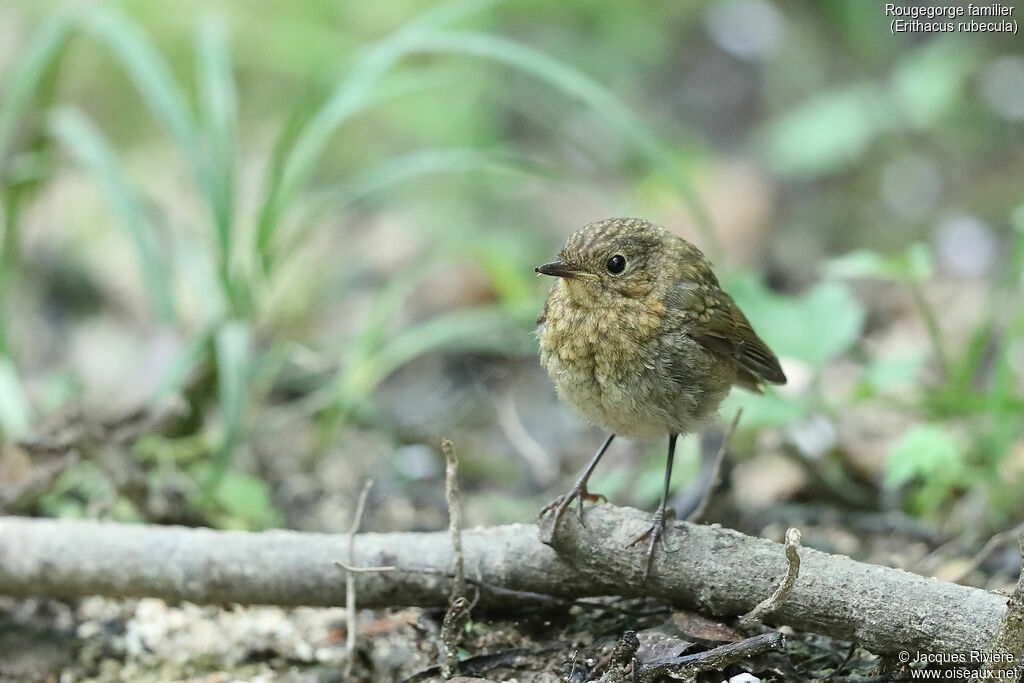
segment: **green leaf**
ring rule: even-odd
[[[781,174],[793,177],[813,177],[841,170],[860,158],[881,127],[879,108],[886,105],[878,92],[872,87],[861,85],[820,92],[769,123],[763,133],[763,149],[770,163]]]
[[[265,481],[241,472],[229,470],[220,479],[212,494],[213,499],[230,519],[225,520],[224,526],[241,526],[252,529],[258,529],[276,526],[280,523],[280,516],[273,504],[270,487]]]
[[[726,291],[731,294],[750,319],[756,331],[778,355],[798,359],[817,369],[821,368],[829,361],[852,347],[859,338],[865,319],[864,307],[852,296],[845,284],[831,281],[820,282],[800,297],[783,296],[770,291],[755,277],[749,274],[726,278]]]
[[[900,353],[890,354],[872,359],[865,373],[863,380],[874,394],[885,394],[913,387],[920,371],[928,359],[928,354],[922,349]]]
[[[808,413],[808,407],[802,400],[781,394],[770,387],[762,394],[756,394],[743,390],[732,390],[720,407],[719,414],[728,418],[740,409],[744,410],[740,427],[748,429],[760,429],[790,425],[805,418]]]
[[[932,258],[927,246],[919,242],[914,242],[902,253],[891,255],[884,255],[872,250],[857,250],[833,259],[826,264],[825,271],[827,276],[839,278],[868,278],[895,281],[905,283],[923,283],[930,278],[934,270]]]
[[[897,487],[917,477],[926,477],[941,472],[947,479],[962,468],[962,461],[958,447],[944,427],[935,424],[917,425],[907,431],[890,451],[885,474],[885,485],[892,487]]]
[[[913,128],[922,128],[935,124],[948,114],[963,94],[966,81],[975,71],[981,56],[973,44],[954,41],[935,40],[922,45],[919,49],[913,50],[894,70],[891,78],[893,99],[903,120]]]

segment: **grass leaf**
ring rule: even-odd
[[[242,320],[232,320],[224,324],[217,332],[215,338],[215,348],[219,398],[224,426],[224,438],[215,473],[215,477],[224,473],[230,457],[243,431],[248,402],[248,388],[250,372],[252,348],[251,333],[248,325]]]
[[[168,268],[155,241],[142,204],[111,147],[102,134],[77,109],[59,108],[50,113],[49,124],[52,134],[64,144],[74,157],[102,183],[121,224],[127,232],[134,246],[142,278],[153,313],[161,323],[170,324],[174,319],[174,304]]]
[[[232,224],[234,211],[237,111],[235,86],[232,74],[230,53],[224,23],[208,18],[201,24],[197,41],[199,100],[204,137],[209,152],[210,184],[207,193],[214,219],[217,241],[225,271],[232,255]]]
[[[568,65],[522,44],[501,37],[478,33],[447,31],[434,31],[413,35],[415,51],[463,54],[492,60],[520,70],[546,82],[566,95],[587,105],[594,112],[615,128],[656,168],[669,180],[689,208],[706,244],[706,250],[715,258],[720,249],[710,216],[686,175],[666,148],[666,144],[648,130],[632,112],[609,90],[592,78]]]
[[[24,392],[15,367],[11,359],[5,355],[0,355],[0,426],[3,432],[3,437],[8,440],[24,439],[30,435],[30,425],[29,404]]]

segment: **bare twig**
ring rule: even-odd
[[[458,497],[459,493],[457,476],[458,468],[458,458],[452,443],[447,439],[442,439],[442,448],[446,461],[445,492],[449,515],[449,533],[453,549],[454,563],[454,578],[451,597],[453,601],[458,597],[465,595],[464,560],[462,545],[462,533],[461,508]]]
[[[640,666],[636,676],[637,683],[652,683],[664,676],[687,679],[702,671],[721,670],[734,663],[769,651],[785,647],[785,637],[778,631],[761,634],[738,642],[725,644],[707,651],[691,655],[654,660]]]
[[[765,633],[733,643],[729,643],[697,654],[657,659],[642,664],[634,658],[640,644],[634,631],[627,631],[620,639],[613,651],[608,669],[598,683],[652,683],[665,677],[690,680],[702,671],[721,670],[734,663],[785,646],[785,638],[781,632]]]
[[[470,618],[470,613],[475,601],[471,603],[466,594],[466,582],[464,572],[464,559],[462,541],[462,526],[458,482],[458,458],[453,445],[448,439],[442,439],[442,448],[446,461],[445,492],[449,515],[449,532],[453,556],[453,579],[448,609],[443,621],[441,631],[441,665],[443,678],[447,679],[459,674],[458,653],[465,627]]]
[[[355,656],[355,652],[358,624],[356,606],[356,591],[354,571],[349,568],[355,565],[355,540],[362,518],[368,494],[373,484],[373,480],[367,480],[359,495],[352,523],[348,535],[348,563],[344,565],[337,563],[346,569],[346,613],[347,623],[346,646],[346,661],[345,674],[346,678],[350,678]]]
[[[984,545],[981,549],[964,567],[959,573],[949,580],[958,583],[963,581],[994,553],[998,549],[1024,535],[1024,521],[1013,528],[993,535]]]
[[[799,549],[801,542],[801,534],[798,528],[792,527],[787,530],[785,538],[785,550],[787,561],[787,573],[771,596],[759,603],[749,612],[739,619],[739,624],[748,625],[760,623],[765,615],[773,611],[788,598],[799,575],[800,565]]]
[[[566,641],[553,641],[537,649],[516,648],[489,654],[472,656],[460,662],[465,677],[486,675],[489,671],[500,667],[515,668],[533,665],[539,656],[567,648],[572,644]],[[442,670],[441,665],[434,665],[405,678],[402,683],[417,683],[435,678]]]
[[[394,566],[381,566],[363,567],[353,566],[340,561],[335,561],[334,564],[345,571],[355,573],[377,573],[395,571],[399,569]]]
[[[736,413],[732,421],[723,436],[718,450],[715,457],[705,491],[698,505],[687,517],[687,521],[696,523],[700,521],[705,513],[711,498],[719,484],[721,466],[742,414],[742,407]]]
[[[451,602],[443,620],[441,631],[441,643],[442,647],[441,668],[443,677],[447,679],[459,674],[459,666],[458,651],[466,625],[469,621],[471,604],[469,599],[464,596],[458,596]]]

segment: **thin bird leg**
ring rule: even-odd
[[[542,509],[539,516],[543,516],[554,510],[554,517],[551,527],[552,534],[573,500],[579,499],[578,509],[581,526],[583,522],[583,500],[595,501],[604,497],[599,494],[591,494],[587,488],[587,483],[594,469],[616,435],[612,433],[605,440],[591,460],[570,491],[554,500]]]
[[[630,542],[627,547],[633,546],[646,538],[650,539],[649,546],[646,555],[646,565],[643,580],[645,585],[651,569],[655,546],[659,538],[664,542],[663,536],[665,528],[666,512],[673,465],[674,455],[678,434],[672,434],[669,438],[668,450],[663,491],[660,504],[654,515],[651,526],[645,531]]]

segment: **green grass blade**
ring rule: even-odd
[[[501,37],[475,33],[446,31],[421,33],[410,37],[415,45],[402,45],[407,50],[469,55],[495,61],[520,70],[546,82],[567,95],[585,104],[615,128],[671,182],[688,206],[706,243],[706,250],[714,257],[720,248],[710,217],[688,178],[659,139],[644,127],[634,114],[606,88],[592,78],[561,62],[519,43]]]
[[[13,362],[6,354],[0,354],[0,429],[2,429],[4,439],[11,440],[23,439],[28,437],[30,433],[30,424],[29,405]]]
[[[246,322],[238,320],[226,322],[215,335],[215,349],[218,378],[218,389],[222,418],[224,422],[224,437],[214,476],[216,480],[226,469],[235,448],[244,431],[244,424],[248,403],[248,389],[250,373],[252,348],[251,332]]]
[[[225,26],[221,21],[209,19],[201,24],[197,41],[199,98],[200,112],[210,161],[211,171],[209,195],[212,207],[218,244],[225,267],[231,256],[235,190],[235,170],[237,127],[237,108],[235,87]]]
[[[338,128],[353,116],[379,101],[375,89],[383,76],[411,50],[413,39],[418,32],[429,29],[438,29],[476,13],[493,4],[495,0],[465,0],[461,2],[447,3],[428,11],[373,47],[361,57],[334,90],[325,103],[296,129],[289,131],[291,139],[281,158],[272,163],[270,181],[265,193],[266,199],[261,209],[257,231],[257,246],[265,271],[272,260],[270,246],[283,215],[311,174]]]
[[[5,77],[6,85],[3,90],[3,96],[0,100],[0,163],[4,160],[9,152],[12,140],[20,120],[33,99],[40,82],[56,56],[60,53],[77,21],[75,15],[59,14],[49,20],[36,32],[27,48],[11,70]]]
[[[199,145],[196,134],[196,128],[185,97],[168,66],[144,32],[113,10],[102,8],[91,13],[83,26],[89,33],[107,45],[131,78],[150,109],[165,126],[186,153],[189,160],[194,161],[199,158]]]
[[[477,173],[512,176],[522,178],[541,178],[550,183],[562,182],[554,169],[516,156],[470,149],[435,149],[417,151],[386,160],[348,179],[337,187],[311,197],[304,202],[300,217],[295,221],[297,228],[289,231],[286,238],[269,245],[277,261],[285,259],[294,248],[302,243],[325,213],[335,211],[341,207],[395,186],[421,178],[444,174]]]
[[[49,124],[51,134],[64,144],[74,157],[100,180],[122,225],[128,233],[135,248],[141,274],[152,310],[161,323],[171,323],[174,319],[173,293],[167,266],[155,241],[141,202],[128,180],[114,152],[102,134],[78,111],[70,108],[58,108],[51,113]]]

